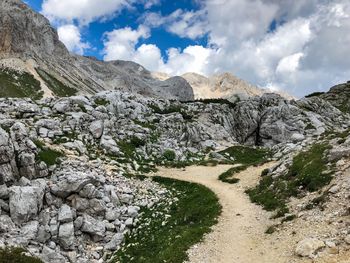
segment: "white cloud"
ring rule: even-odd
[[[151,27],[156,27],[163,26],[169,32],[177,35],[183,38],[198,39],[196,38],[203,37],[207,32],[207,22],[205,19],[205,13],[203,10],[195,11],[185,11],[178,9],[169,15],[164,17],[159,13],[147,13],[143,16],[141,20],[145,24]]]
[[[197,46],[188,46],[182,51],[178,49],[172,48],[168,50],[168,59],[163,68],[158,71],[163,71],[169,74],[174,75],[181,75],[187,72],[196,72],[202,74],[207,74],[207,70],[210,56],[216,51],[209,48],[205,48],[201,46],[195,45]]]
[[[58,30],[59,39],[65,44],[69,51],[82,55],[83,54],[85,49],[89,48],[89,44],[83,42],[81,36],[79,29],[79,28],[74,25],[70,24],[71,25],[66,25],[58,27],[57,32]]]
[[[108,61],[113,60],[130,60],[141,64],[148,69],[152,71],[161,71],[173,75],[179,75],[191,71],[198,72],[203,74],[207,73],[205,70],[208,63],[208,59],[213,51],[213,50],[199,46],[189,46],[182,51],[175,48],[170,48],[167,52],[168,56],[168,60],[166,61],[162,58],[160,49],[156,45],[150,44],[142,44],[141,46],[137,47],[141,39],[149,38],[149,29],[144,26],[140,26],[138,29],[134,30],[128,27],[114,30],[105,34],[104,49],[104,60]]]
[[[141,25],[138,29],[134,30],[129,27],[114,30],[105,34],[105,38],[104,45],[105,46],[104,53],[105,54],[104,59],[108,61],[109,60],[114,60],[118,59],[125,60],[129,60],[134,57],[136,43],[137,44],[141,38],[149,38],[149,29]]]
[[[44,0],[42,6],[42,10],[43,14],[53,21],[61,21],[72,22],[76,20],[81,24],[88,24],[95,20],[106,18],[113,16],[115,13],[128,6],[129,4],[127,0]]]
[[[103,20],[111,18],[118,14],[122,10],[125,8],[132,8],[134,4],[143,4],[145,9],[151,8],[151,7],[160,3],[160,0],[43,0],[42,7],[42,13],[46,16],[52,21],[62,23],[71,23],[76,20],[80,25],[86,25],[97,20]]]
[[[279,88],[298,96],[302,96],[316,89],[326,90],[332,85],[349,79],[350,63],[348,56],[350,41],[350,2],[346,0],[312,0],[308,1],[300,0],[202,0],[200,11],[192,12],[177,11],[172,20],[171,15],[167,17],[162,17],[158,14],[148,14],[144,22],[158,26],[165,21],[165,28],[169,31],[182,37],[196,38],[208,32],[208,46],[201,49],[208,51],[208,56],[202,61],[197,59],[193,71],[212,73],[218,72],[229,71],[259,86]],[[169,60],[166,65],[168,71],[178,72],[175,61],[183,62],[182,58],[187,56],[186,52],[175,53],[174,58]],[[188,32],[196,25],[205,25],[205,30],[191,36]],[[271,30],[271,22],[278,24],[275,30]],[[195,52],[200,58],[202,52],[198,48]]]

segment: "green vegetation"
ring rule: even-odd
[[[220,181],[225,182],[230,184],[234,184],[239,182],[239,179],[237,178],[232,178],[235,174],[245,170],[249,167],[245,165],[243,165],[241,166],[231,168],[225,172],[220,175],[219,178]]]
[[[166,158],[164,159],[170,162],[173,162],[176,158],[176,153],[172,150],[167,150],[163,153],[163,157]]]
[[[28,256],[25,255],[26,250],[22,248],[6,247],[7,248],[0,248],[0,262],[3,263],[43,263],[40,259]]]
[[[24,72],[21,73],[13,70],[7,69],[0,69],[0,97],[10,97],[19,98],[28,97],[34,100],[42,99],[43,95],[43,91],[41,91],[40,82],[34,78],[31,74]]]
[[[133,136],[128,140],[122,140],[118,142],[118,145],[120,149],[125,155],[125,156],[129,158],[133,156],[136,149],[137,148],[145,145],[146,143],[145,141],[135,136]]]
[[[316,129],[311,123],[308,123],[305,128],[305,130],[309,130]]]
[[[39,152],[37,156],[36,155],[37,160],[45,162],[48,166],[50,166],[56,164],[57,164],[59,158],[64,156],[63,153],[60,152],[55,150],[50,149],[47,147],[46,147],[44,143],[38,140],[34,142],[39,149]]]
[[[265,232],[265,234],[272,234],[276,231],[276,227],[274,226],[270,226],[270,228],[269,226]]]
[[[285,215],[288,211],[286,204],[289,198],[293,196],[297,196],[303,191],[307,191],[314,192],[329,184],[332,178],[332,172],[326,172],[328,169],[324,156],[327,150],[330,148],[328,144],[315,144],[307,151],[299,153],[298,155],[294,157],[292,165],[287,175],[274,178],[270,176],[264,176],[261,180],[258,186],[247,191],[252,201],[263,206],[266,210],[271,211],[277,210],[275,217],[280,217]]]
[[[234,146],[218,153],[223,154],[221,155],[230,157],[235,159],[230,163],[237,164],[241,164],[241,166],[231,168],[219,176],[220,181],[232,184],[236,183],[240,180],[236,178],[232,178],[235,174],[245,170],[252,165],[258,165],[266,162],[271,155],[270,151],[266,149],[260,148],[254,148],[243,146]]]
[[[262,148],[255,148],[243,146],[234,146],[218,153],[224,156],[226,156],[233,157],[234,159],[233,163],[237,164],[248,165],[246,166],[257,165],[265,162],[271,157],[271,153],[269,150]]]
[[[317,97],[321,95],[325,94],[325,92],[315,92],[313,93],[312,93],[308,95],[305,96],[306,98]]]
[[[94,101],[96,105],[101,106],[107,106],[109,103],[109,101],[103,98],[96,98]]]
[[[45,82],[50,90],[57,96],[60,97],[66,97],[73,96],[77,94],[77,90],[68,86],[64,84],[52,75],[41,69],[37,68],[36,71]]]
[[[205,187],[197,184],[156,177],[153,180],[163,185],[176,195],[175,196],[179,200],[173,203],[171,207],[164,205],[158,205],[155,211],[161,211],[165,214],[156,213],[152,210],[144,210],[140,220],[145,227],[141,228],[137,233],[126,236],[126,242],[128,245],[119,250],[115,255],[112,262],[129,263],[183,263],[187,258],[186,251],[193,245],[201,241],[203,235],[209,232],[212,225],[217,224],[217,218],[221,212],[221,207],[215,194]],[[171,216],[164,219],[164,214]],[[162,224],[165,220],[166,224]]]
[[[156,126],[152,123],[148,122],[143,122],[136,119],[135,118],[134,123],[142,127],[147,128],[151,130],[156,130]]]
[[[198,102],[206,104],[212,104],[210,103],[218,104],[227,105],[231,108],[233,108],[237,105],[226,99],[222,99],[218,98],[216,99],[202,99],[190,101],[186,101],[185,103],[193,103]],[[239,101],[238,99],[237,101]]]
[[[149,105],[149,106],[154,112],[155,113],[159,114],[163,114],[180,113],[181,114],[184,120],[189,120],[189,121],[193,119],[193,116],[187,113],[186,112],[184,108],[179,105],[171,105],[167,108],[163,109],[160,109],[157,105],[153,104]]]

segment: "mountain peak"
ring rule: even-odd
[[[11,54],[25,56],[37,56],[41,57],[44,55],[68,56],[69,53],[65,46],[59,40],[56,30],[52,28],[48,20],[43,16],[35,12],[26,5],[26,4],[19,0],[2,0],[0,3],[0,53]]]

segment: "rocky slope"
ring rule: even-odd
[[[100,262],[121,246],[124,236],[142,226],[137,225],[140,208],[156,209],[157,204],[172,202],[171,193],[150,180],[139,181],[136,176],[155,170],[155,165],[174,164],[189,164],[202,161],[209,151],[239,143],[251,145],[274,146],[283,149],[292,145],[287,143],[301,144],[306,140],[312,140],[327,131],[346,128],[350,119],[324,100],[313,98],[296,101],[287,101],[279,96],[269,94],[234,104],[224,100],[216,103],[196,102],[185,103],[149,98],[119,91],[99,93],[93,96],[76,96],[58,99],[48,98],[36,102],[26,99],[0,99],[0,169],[1,243],[10,246],[23,246],[46,262]]]
[[[343,112],[348,113],[350,113],[350,80],[349,82],[337,85],[333,87],[327,92],[317,92],[309,95],[306,97],[318,97],[328,101],[333,105]]]
[[[203,76],[199,74],[193,73],[187,73],[181,76],[188,81],[192,87],[194,91],[194,95],[196,99],[224,98],[234,101],[238,99],[245,99],[248,97],[261,96],[265,93],[273,92],[271,90],[267,90],[261,89],[250,84],[236,77],[229,73],[218,74],[208,77]],[[275,92],[278,94],[287,99],[293,99],[293,97],[286,93],[280,92]]]
[[[171,78],[165,81],[160,81],[152,77],[150,72],[140,65],[132,62],[120,61],[103,62],[92,58],[69,54],[64,45],[59,41],[56,30],[51,27],[49,21],[40,14],[36,13],[20,0],[5,0],[0,2],[0,64],[4,75],[4,69],[8,68],[16,71],[28,73],[40,82],[39,86],[46,96],[56,95],[57,96],[79,94],[92,94],[99,91],[115,89],[137,93],[149,96],[172,99],[189,100],[193,99],[193,92],[191,87],[183,78],[177,77]],[[10,82],[16,82],[16,77],[14,73],[6,75]],[[3,88],[12,89],[13,88],[3,84]]]

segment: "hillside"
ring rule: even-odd
[[[337,85],[325,93],[315,93],[298,100],[261,90],[227,73],[210,77],[189,73],[181,77],[170,77],[163,73],[150,72],[140,65],[129,61],[102,62],[90,57],[77,56],[69,53],[46,18],[36,13],[20,0],[2,0],[0,7],[0,262],[13,263],[164,263],[240,262],[277,263],[348,263],[350,244],[350,210],[349,206],[350,144],[349,83]]]
[[[193,91],[189,84],[181,77],[175,77],[162,81],[153,78],[150,72],[140,65],[133,62],[121,61],[102,62],[92,58],[70,54],[64,45],[59,41],[56,30],[51,27],[49,21],[40,14],[36,13],[20,0],[5,0],[0,2],[0,64],[2,68],[0,77],[7,79],[6,84],[2,84],[5,91],[2,95],[8,94],[15,86],[24,84],[18,82],[17,76],[30,78],[33,83],[30,88],[20,87],[16,95],[20,97],[34,89],[37,96],[67,96],[77,94],[93,94],[99,91],[114,89],[138,93],[142,95],[172,99],[189,100],[193,99]]]

